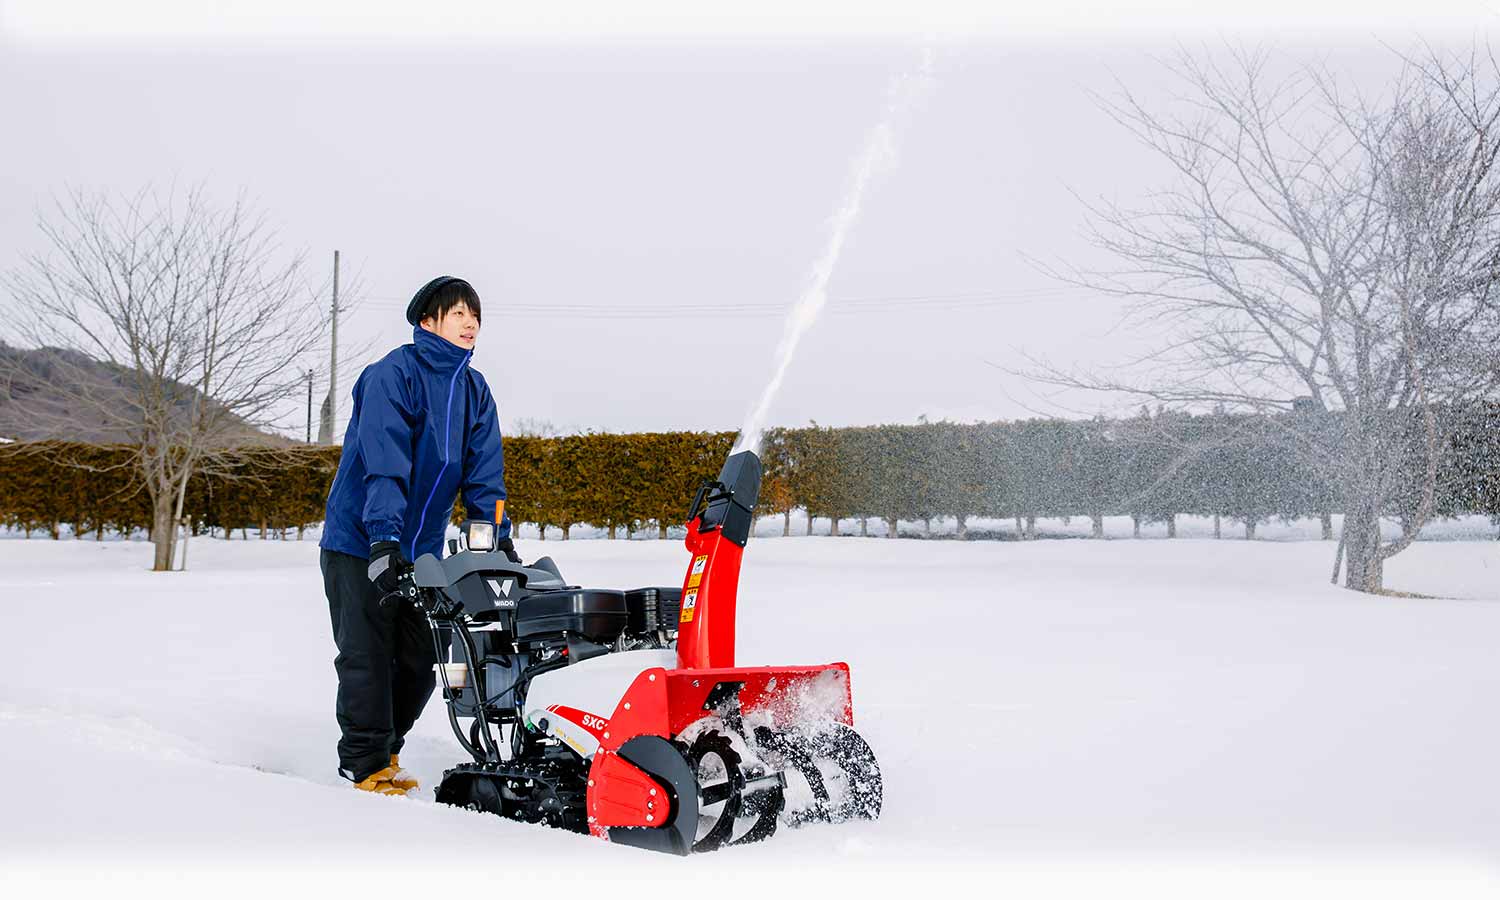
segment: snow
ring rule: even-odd
[[[892,888],[1054,896],[1148,891],[1155,896],[1264,896],[1273,892],[1360,890],[1362,896],[1491,896],[1499,884],[1500,792],[1494,773],[1500,746],[1494,699],[1500,695],[1500,543],[1490,540],[1422,541],[1389,563],[1388,587],[1441,599],[1361,596],[1327,585],[1333,544],[1319,541],[1087,540],[957,542],[813,537],[753,540],[746,558],[740,600],[740,663],[850,663],[857,723],[882,760],[887,804],[881,821],[785,832],[768,844],[677,860],[431,804],[431,785],[460,755],[436,698],[410,738],[401,764],[423,780],[422,800],[357,794],[335,774],[334,653],[314,542],[195,540],[188,573],[150,574],[148,543],[0,540],[0,769],[10,775],[0,805],[0,886],[10,897],[115,884],[159,894],[273,889],[288,875],[344,894],[359,879],[409,895],[451,887],[459,867],[507,873],[494,887],[597,885],[660,896],[660,885],[715,884],[692,895],[725,896],[823,886],[861,893]],[[624,587],[679,582],[688,557],[677,541],[522,541],[524,555],[551,554],[574,583]]]

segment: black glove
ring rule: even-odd
[[[371,544],[367,575],[383,596],[391,593],[397,590],[401,577],[413,569],[412,563],[406,559],[397,541],[378,541]]]
[[[495,552],[499,552],[504,554],[510,562],[516,565],[523,565],[521,558],[515,549],[513,540],[508,537],[497,542],[495,548]]]

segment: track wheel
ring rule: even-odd
[[[504,805],[499,787],[492,779],[467,773],[460,773],[445,778],[436,790],[436,802],[476,811],[499,815],[503,815]]]

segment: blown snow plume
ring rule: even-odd
[[[930,88],[933,52],[929,47],[924,49],[916,70],[893,77],[888,92],[888,99],[882,118],[871,132],[854,162],[841,205],[831,220],[828,242],[812,269],[805,289],[789,310],[778,347],[772,376],[742,425],[735,448],[758,453],[766,419],[802,337],[820,315],[827,301],[827,289],[851,228],[859,216],[868,186],[877,172],[894,165],[897,134],[915,103]]]

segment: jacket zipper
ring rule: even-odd
[[[421,536],[425,523],[425,518],[429,507],[449,463],[449,444],[451,429],[451,404],[458,375],[465,369],[472,355],[472,350],[457,367],[450,381],[443,426],[444,434],[443,461],[428,497],[423,506],[417,531],[414,536],[409,558],[415,557],[415,543]]]

